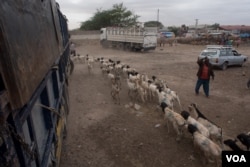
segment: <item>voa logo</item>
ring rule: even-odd
[[[226,155],[227,162],[247,162],[246,159],[244,155]]]

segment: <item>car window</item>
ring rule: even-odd
[[[208,56],[212,57],[217,55],[217,50],[208,50],[210,51],[207,50],[205,51],[204,51],[200,54],[203,56]]]
[[[228,56],[234,56],[234,55],[232,51],[233,50],[228,50],[227,53]]]
[[[220,52],[220,56],[227,56],[227,51],[225,50],[221,50]]]
[[[239,56],[240,54],[235,50],[232,51],[234,56]]]

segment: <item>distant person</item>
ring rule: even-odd
[[[74,54],[72,55],[75,56],[76,56],[75,44],[72,42],[71,41],[70,48],[70,55]]]
[[[241,42],[241,38],[238,38],[236,41],[236,47],[238,48]]]
[[[213,69],[211,63],[209,63],[209,59],[206,57],[204,58],[203,58],[199,60],[198,58],[197,63],[199,65],[199,69],[197,73],[197,75],[198,79],[195,87],[195,91],[196,95],[199,95],[199,90],[202,84],[204,92],[207,98],[208,96],[209,98],[209,86],[210,78],[211,76],[214,81],[214,74]]]

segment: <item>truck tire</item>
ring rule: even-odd
[[[103,40],[100,42],[103,48],[108,48],[108,41],[107,40]]]
[[[129,44],[125,44],[125,50],[127,51],[131,51],[131,48]]]
[[[123,43],[119,43],[118,48],[120,50],[124,50],[124,44]]]

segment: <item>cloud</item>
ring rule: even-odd
[[[168,26],[181,26],[182,24],[189,25],[195,25],[195,19],[198,19],[198,24],[211,24],[218,23],[222,25],[228,24],[235,25],[250,25],[250,9],[249,11],[250,1],[248,0],[243,0],[239,1],[233,0],[211,0],[207,1],[201,0],[194,0],[190,1],[184,0],[167,0],[169,1],[161,0],[154,1],[150,0],[124,0],[123,4],[127,9],[132,11],[136,14],[140,16],[139,21],[144,22],[148,21],[157,20],[158,16],[158,8],[159,10],[159,20],[163,25]],[[86,3],[86,1],[82,0],[57,0],[60,6],[61,11],[66,15],[69,21],[69,29],[80,28],[80,23],[90,19],[95,13],[97,9],[102,9],[104,10],[111,9],[114,4],[122,3],[115,0],[92,0]]]

